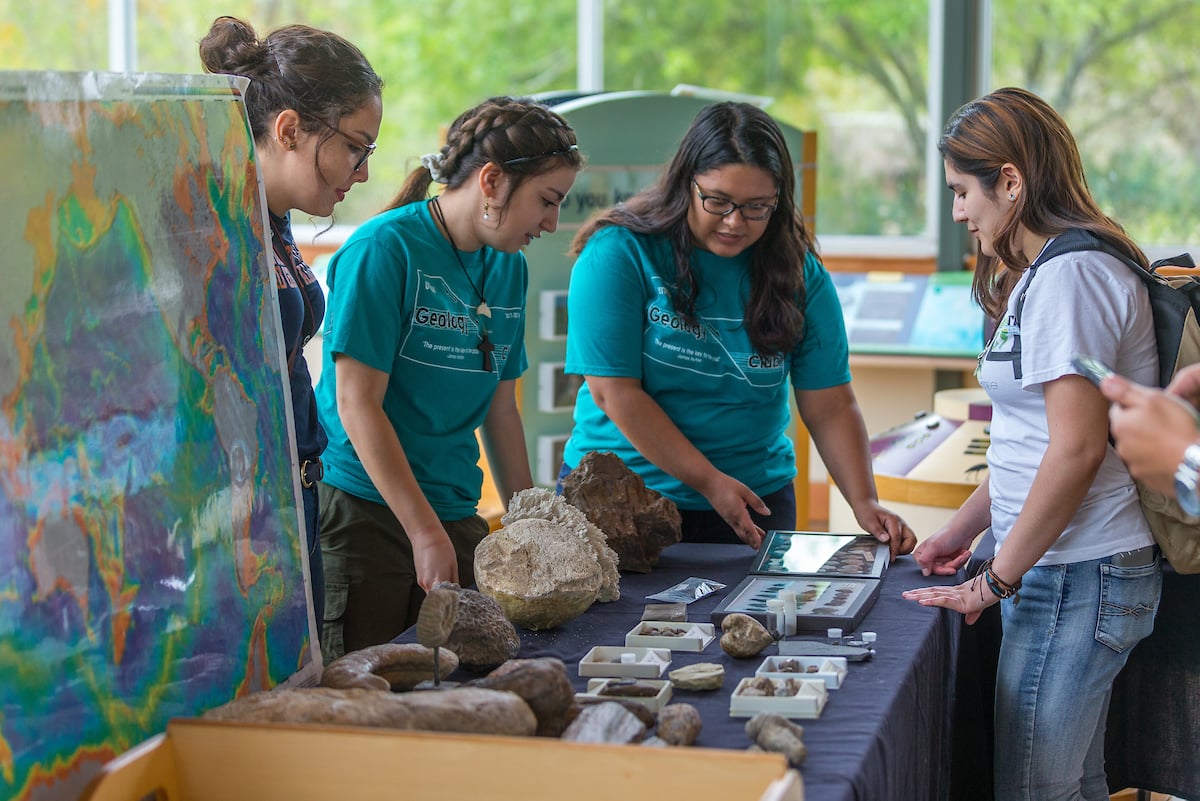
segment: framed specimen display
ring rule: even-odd
[[[878,596],[880,581],[890,558],[888,547],[868,535],[773,530],[768,532],[747,578],[736,586],[711,614],[712,622],[717,625],[729,613],[747,614],[780,634],[804,631],[823,631],[830,627],[839,627],[848,632],[854,629],[870,609]],[[771,608],[773,601],[783,601],[784,613]]]

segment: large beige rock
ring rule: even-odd
[[[602,582],[601,570],[590,545],[558,524],[536,519],[522,519],[501,528],[484,539],[476,549],[474,557],[475,580],[481,592],[495,600],[514,625],[535,630],[553,628],[577,617],[595,602]]]
[[[614,601],[620,598],[618,555],[608,546],[606,536],[602,530],[590,522],[584,513],[567,502],[563,497],[543,488],[531,488],[514,494],[509,502],[507,511],[500,520],[505,526],[522,519],[541,519],[557,524],[565,531],[571,532],[588,543],[594,551],[601,570],[602,581],[597,600],[603,603]]]
[[[562,481],[563,497],[573,506],[581,510],[592,523],[605,533],[608,545],[618,556],[620,570],[641,573],[650,572],[660,556],[662,549],[681,540],[682,517],[673,502],[651,489],[614,454],[606,452],[589,452]]]
[[[538,725],[536,717],[526,702],[514,693],[478,688],[469,688],[396,694],[369,689],[334,689],[321,687],[306,689],[284,689],[257,693],[210,710],[202,716],[209,719],[255,722],[315,723],[413,730],[486,733],[533,737]]]

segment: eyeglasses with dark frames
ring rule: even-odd
[[[740,209],[743,219],[750,221],[760,221],[768,219],[776,208],[776,204],[748,203],[737,203],[725,198],[705,194],[693,178],[692,182],[701,201],[702,207],[705,211],[716,216],[725,217]]]
[[[518,157],[506,160],[501,163],[505,166],[511,166],[517,164],[559,156],[565,156],[578,150],[578,145],[572,144],[566,148],[534,155]]]
[[[361,151],[361,154],[354,165],[353,172],[358,172],[366,163],[377,147],[377,143],[363,143],[338,128],[323,121],[320,122],[332,131],[338,134],[354,145],[357,150]]]

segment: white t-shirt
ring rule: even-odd
[[[1043,263],[1032,277],[1024,274],[1010,297],[1007,314],[980,361],[978,380],[992,400],[991,444],[988,453],[992,525],[998,553],[1024,504],[1049,442],[1043,384],[1077,372],[1070,363],[1076,353],[1096,358],[1134,382],[1155,385],[1159,371],[1151,308],[1145,288],[1127,265],[1103,252],[1070,252]],[[1133,480],[1111,444],[1095,478],[1074,518],[1037,564],[1059,564],[1086,561],[1152,544],[1153,540],[1141,510]],[[1016,305],[1022,293],[1026,292],[1019,331],[1015,325]],[[1019,341],[1020,359],[1003,360]],[[1096,431],[1096,437],[1107,437],[1107,429]]]

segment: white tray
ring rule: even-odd
[[[653,686],[658,688],[658,693],[654,696],[635,697],[631,696],[603,696],[599,694],[607,683],[621,681],[623,679],[609,678],[588,679],[587,692],[575,694],[577,698],[599,698],[603,700],[613,700],[618,698],[625,701],[631,701],[643,705],[656,714],[669,700],[672,694],[672,686],[670,681],[660,680],[640,680],[641,683]]]
[[[824,681],[828,690],[838,689],[847,673],[847,660],[843,657],[804,657],[770,656],[755,670],[755,676],[766,676],[777,679],[798,678]],[[787,664],[795,664],[799,670],[785,670],[781,668]],[[811,672],[809,668],[817,668]]]
[[[637,646],[653,648],[662,648],[677,651],[701,652],[715,639],[715,628],[712,623],[690,622],[642,621],[627,634],[625,640],[626,646]],[[668,630],[682,632],[678,635],[659,635],[649,634],[650,630]]]
[[[740,681],[730,698],[730,716],[735,717],[750,717],[761,712],[775,713],[788,718],[818,718],[823,710],[828,698],[828,692],[823,681],[804,679],[796,679],[801,685],[800,692],[794,696],[745,696],[740,693],[753,679],[747,676]],[[785,681],[772,678],[771,680],[779,690],[784,687]]]
[[[589,677],[608,677],[650,679],[659,677],[665,674],[671,662],[671,652],[666,649],[638,647],[596,646],[587,652],[578,665],[579,675]],[[620,662],[622,655],[632,655],[635,661],[624,663]]]

